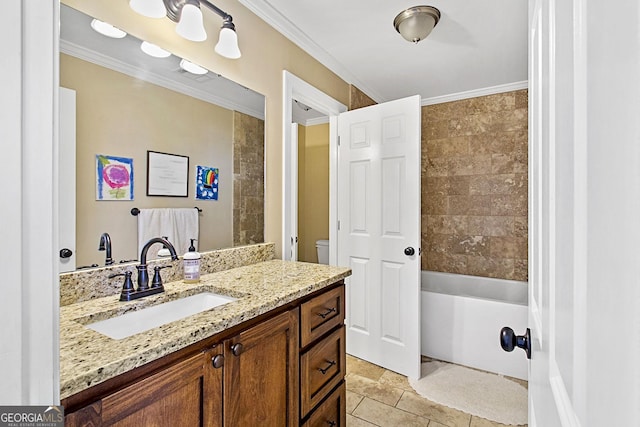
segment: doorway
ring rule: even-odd
[[[293,114],[292,143],[292,158],[297,158],[298,165],[297,172],[297,179],[292,175],[292,188],[297,185],[298,204],[297,209],[297,233],[292,242],[292,258],[300,261],[316,263],[321,261],[317,253],[316,244],[329,239],[329,117],[317,111],[294,98],[292,109]],[[295,225],[291,226],[295,230]]]
[[[283,102],[283,127],[284,131],[283,140],[283,233],[282,238],[283,246],[282,257],[286,260],[297,259],[296,242],[298,235],[298,208],[299,204],[297,186],[298,178],[297,174],[298,168],[297,141],[294,148],[293,140],[294,136],[292,128],[294,105],[300,103],[312,109],[323,117],[328,117],[329,132],[329,167],[328,171],[329,187],[329,264],[335,265],[337,260],[337,172],[337,154],[338,136],[337,120],[340,113],[347,111],[347,107],[296,76],[285,70],[283,76],[284,97]]]

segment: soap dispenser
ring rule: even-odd
[[[183,258],[184,264],[184,283],[197,283],[200,279],[200,253],[195,250],[194,243],[195,239],[191,239],[191,245],[188,249],[188,252],[184,254]]]

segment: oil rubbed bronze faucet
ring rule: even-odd
[[[100,237],[99,246],[98,251],[106,251],[105,266],[112,265],[114,262],[112,258],[112,250],[111,239],[109,234],[105,232]]]
[[[170,266],[158,266],[154,267],[154,276],[150,287],[149,284],[149,277],[147,269],[147,253],[149,249],[153,244],[158,243],[162,244],[170,251],[172,261],[178,260],[178,256],[173,245],[167,239],[156,237],[149,240],[142,248],[140,256],[140,264],[136,267],[138,272],[137,289],[135,289],[131,279],[131,272],[109,276],[110,278],[125,275],[125,281],[121,294],[120,301],[128,301],[159,293],[164,292],[164,288],[160,274],[160,270]]]

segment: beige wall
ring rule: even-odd
[[[266,96],[266,118],[265,122],[266,154],[265,239],[276,243],[276,255],[281,256],[282,244],[282,140],[283,136],[282,121],[282,71],[287,70],[344,104],[348,106],[350,86],[235,0],[216,0],[216,5],[232,15],[237,29],[242,58],[235,60],[227,59],[213,53],[221,20],[215,15],[204,9],[206,31],[211,36],[204,42],[197,43],[184,40],[175,33],[175,24],[167,19],[151,19],[138,15],[129,8],[126,1],[100,0],[62,0],[63,3],[116,26],[142,39],[159,45],[182,57],[186,58]]]
[[[299,196],[298,215],[299,261],[318,262],[315,244],[316,240],[329,238],[329,123],[320,125],[306,126],[299,126],[298,156],[299,160],[298,171],[298,192]]]
[[[527,280],[527,248],[528,134],[527,90],[522,90],[423,107],[422,112],[422,245],[423,249],[422,268],[427,270],[520,280]]]
[[[204,210],[200,215],[200,249],[207,250],[232,246],[232,173],[233,111],[222,108],[63,54],[60,59],[60,74],[61,86],[76,90],[77,121],[76,138],[76,201],[77,265],[104,264],[105,253],[97,251],[100,234],[107,231],[112,238],[113,256],[114,260],[137,259],[137,219],[129,213],[131,208],[172,207],[193,207],[197,205]],[[146,197],[146,162],[147,150],[189,156],[189,197]],[[95,179],[95,154],[134,158],[134,201],[96,201]],[[218,167],[220,175],[219,199],[215,201],[195,200],[195,177],[197,165]]]

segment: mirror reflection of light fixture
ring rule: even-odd
[[[187,60],[183,59],[180,62],[179,66],[184,70],[190,73],[198,75],[202,75],[207,74],[208,70],[202,67]]]
[[[241,54],[238,45],[237,36],[231,16],[214,5],[207,0],[129,0],[130,7],[135,11],[145,16],[159,18],[165,16],[177,23],[176,32],[186,39],[194,41],[204,41],[207,36],[203,23],[203,15],[200,7],[205,6],[223,19],[223,24],[220,31],[219,40],[215,47],[215,51],[222,56],[232,59],[240,58]],[[160,2],[165,7],[164,15],[158,11]]]
[[[94,30],[103,35],[108,37],[115,38],[124,38],[127,34],[127,33],[105,22],[95,19],[93,19],[90,25]]]
[[[144,40],[141,44],[141,50],[148,55],[153,57],[160,58],[165,58],[170,56],[171,54],[170,52],[165,50],[154,44],[150,43]]]
[[[403,11],[395,17],[393,24],[395,29],[401,34],[403,38],[410,42],[417,43],[427,37],[438,23],[441,16],[440,12],[437,8],[430,6],[414,6]]]

